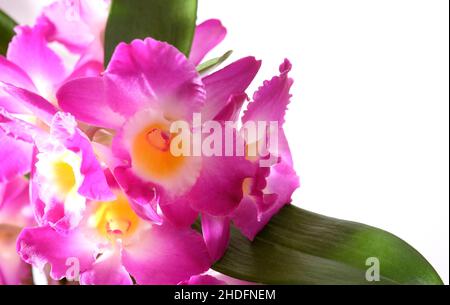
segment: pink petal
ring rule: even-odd
[[[54,114],[58,111],[57,108],[50,103],[42,97],[30,91],[10,85],[0,81],[0,100],[3,99],[2,96],[9,99],[13,102],[23,106],[24,109],[28,109],[28,112],[33,114],[40,119],[50,125],[50,123]]]
[[[131,279],[129,274],[123,266],[121,259],[121,251],[118,249],[105,252],[99,257],[93,265],[91,269],[81,274],[80,279],[80,285],[132,285],[133,283]]]
[[[210,256],[213,261],[217,261],[223,256],[227,249],[230,237],[230,220],[226,217],[216,217],[205,214],[202,214],[201,222],[202,226],[202,231],[206,245],[208,249]]]
[[[57,41],[67,46],[67,48],[73,52],[81,52],[91,43],[94,38],[87,24],[83,22],[81,14],[82,10],[81,5],[82,1],[72,0],[67,1],[61,1],[55,2],[44,8],[43,12],[44,16],[40,18],[46,18],[53,26],[53,30],[49,39]]]
[[[155,192],[156,186],[151,183],[144,182],[132,172],[131,168],[121,167],[114,168],[114,175],[117,181],[130,200],[130,203],[136,213],[142,218],[159,224],[162,223],[162,219],[157,210],[157,206],[159,198],[157,197]]]
[[[273,121],[278,121],[280,128],[284,122],[284,116],[291,98],[290,89],[294,81],[287,75],[291,70],[292,66],[288,60],[286,59],[284,63],[280,67],[280,76],[276,76],[269,81],[264,82],[264,84],[255,94],[253,98],[254,101],[249,104],[248,108],[243,117],[243,122],[252,121],[264,121],[268,122]]]
[[[18,66],[28,74],[39,91],[44,96],[49,97],[53,95],[59,85],[67,76],[62,60],[47,44],[46,35],[49,29],[44,25],[38,25],[32,28],[27,26],[20,26],[16,27],[16,34],[9,45],[7,53],[7,58]]]
[[[57,91],[57,99],[59,104],[62,109],[74,115],[79,120],[92,125],[107,128],[118,129],[124,123],[125,119],[122,114],[114,110],[111,104],[116,98],[120,100],[121,94],[115,84],[101,77],[91,77],[87,78],[82,78],[67,82]]]
[[[299,186],[299,179],[292,165],[292,160],[287,141],[283,132],[279,131],[279,144],[280,162],[270,168],[269,176],[266,178],[264,192],[267,194],[259,196],[245,196],[238,207],[234,212],[232,216],[232,220],[235,225],[245,236],[251,240],[255,237],[281,208],[290,203],[292,194]],[[272,196],[274,199],[269,206],[260,207],[264,204],[265,196]]]
[[[222,42],[226,35],[227,31],[225,27],[221,24],[220,20],[214,19],[210,19],[197,26],[195,31],[194,38],[190,54],[189,59],[194,65],[198,65],[206,55],[208,53],[221,42]]]
[[[0,183],[0,224],[6,224],[20,227],[24,227],[33,223],[33,219],[31,211],[29,196],[29,185],[28,180],[21,176],[18,176],[7,183]]]
[[[136,243],[132,245],[124,247],[122,260],[124,265],[127,270],[136,280],[138,284],[175,284],[188,279],[193,275],[200,274],[206,271],[210,267],[211,263],[208,252],[200,234],[191,229],[178,229],[166,225],[162,226],[152,226],[152,228],[142,233],[141,239]]]
[[[58,280],[65,277],[74,260],[79,261],[79,269],[81,273],[92,268],[95,259],[96,249],[95,245],[87,239],[80,230],[71,231],[66,234],[61,234],[49,227],[40,227],[36,228],[27,228],[22,231],[17,240],[17,251],[24,261],[42,270],[46,263],[50,264],[51,268],[50,274],[53,279]]]
[[[103,71],[104,70],[102,62],[90,60],[76,66],[73,71],[70,75],[65,81],[66,82],[76,79],[86,77],[92,77],[99,76]]]
[[[261,65],[261,61],[257,61],[254,57],[247,57],[237,61],[222,69],[202,79],[207,93],[206,103],[202,111],[202,118],[205,120],[213,119],[226,105],[232,95],[240,95],[244,93],[255,77]]]
[[[198,212],[192,209],[189,201],[184,198],[171,199],[168,204],[161,204],[160,202],[160,207],[163,214],[168,221],[172,224],[176,226],[185,227],[189,227],[194,223],[198,216]]]
[[[214,120],[219,121],[225,122],[226,121],[231,121],[236,122],[239,118],[239,114],[240,116],[241,109],[245,101],[248,100],[248,96],[246,94],[242,94],[240,95],[232,95],[227,103],[227,105],[215,116]]]
[[[116,49],[104,76],[119,87],[121,95],[110,97],[114,99],[108,102],[114,105],[113,109],[128,116],[145,107],[158,107],[175,119],[191,118],[193,112],[198,112],[204,103],[205,94],[202,82],[194,66],[186,59],[184,55],[171,45],[148,38],[143,41],[135,40],[130,44],[120,43]]]
[[[32,81],[25,71],[18,66],[12,62],[7,60],[7,59],[0,55],[0,80],[6,83],[31,91],[36,92],[36,89]]]
[[[255,165],[245,159],[245,157],[213,156],[211,157],[202,157],[202,171],[196,183],[186,197],[191,200],[193,208],[199,211],[207,213],[214,216],[225,216],[232,212],[239,204],[243,195],[242,185],[245,178],[252,177],[255,170]]]
[[[0,129],[0,160],[2,160],[0,168],[0,182],[5,182],[13,178],[18,175],[23,175],[31,171],[31,163],[32,149],[33,145],[27,142],[20,140],[15,139],[7,135]]]
[[[0,226],[0,285],[9,285],[32,284],[32,275],[30,266],[23,262],[20,257],[16,252],[15,245],[15,240],[20,230],[18,228],[11,226]]]

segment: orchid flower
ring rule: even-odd
[[[33,225],[33,217],[31,208],[29,203],[28,188],[28,181],[22,177],[17,177],[6,183],[0,183],[0,275],[0,285],[10,285],[29,284],[32,282],[31,267],[22,261],[16,251],[15,244],[16,239],[22,228]]]
[[[17,242],[17,250],[24,261],[42,270],[47,263],[51,266],[50,276],[54,279],[61,279],[65,277],[71,280],[79,280],[80,284],[121,284],[128,285],[133,284],[133,279],[138,284],[177,284],[183,281],[189,280],[191,276],[201,274],[209,269],[211,260],[201,235],[190,228],[177,228],[168,224],[156,225],[141,218],[133,211],[127,197],[115,182],[113,178],[109,177],[109,182],[116,195],[116,199],[112,201],[90,201],[87,210],[80,224],[77,228],[66,233],[59,232],[48,226],[44,226],[33,228],[26,228],[20,235]]]
[[[60,106],[66,111],[72,113],[79,121],[113,131],[112,153],[110,166],[120,185],[131,199],[133,207],[141,217],[160,223],[165,219],[178,226],[188,226],[194,222],[199,210],[217,216],[227,215],[237,207],[243,196],[242,183],[246,177],[252,177],[253,165],[244,157],[175,157],[170,151],[171,142],[175,135],[169,131],[172,123],[181,120],[192,123],[193,113],[199,113],[207,120],[213,119],[230,103],[234,103],[236,98],[245,99],[244,92],[260,68],[260,62],[251,57],[244,58],[217,72],[202,79],[195,70],[195,66],[176,49],[168,44],[148,38],[144,40],[136,40],[129,44],[122,43],[118,46],[106,71],[99,77],[80,78],[67,83],[56,93]],[[163,216],[158,213],[158,207],[161,208]]]
[[[6,58],[0,56],[0,81],[25,89],[38,94],[57,105],[55,94],[60,85],[69,79],[82,76],[97,75],[102,71],[103,54],[102,39],[107,17],[108,8],[103,0],[87,1],[83,0],[73,1],[58,1],[43,10],[42,14],[37,20],[35,26],[19,26],[15,28],[16,34],[9,45]],[[4,108],[13,113],[13,109]]]
[[[55,94],[60,85],[70,79],[82,76],[97,75],[103,70],[103,60],[102,33],[105,27],[108,10],[108,2],[102,0],[86,1],[58,1],[46,8],[34,26],[20,26],[16,27],[17,34],[10,43],[6,58],[0,55],[0,107],[17,117],[40,125],[36,109],[24,106],[22,97],[37,94],[57,105]],[[31,167],[32,145],[24,141],[9,137],[0,130],[0,158],[10,161],[0,167],[0,181],[7,181],[16,175],[21,175],[29,173]],[[75,62],[70,64],[68,53],[72,53],[71,57],[75,57]],[[60,52],[65,50],[70,52]]]

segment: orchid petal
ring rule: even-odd
[[[219,20],[215,19],[210,19],[197,26],[195,31],[194,38],[190,54],[189,59],[192,62],[196,65],[200,64],[200,63],[205,56],[224,39],[227,33],[226,29]]]

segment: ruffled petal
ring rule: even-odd
[[[138,243],[124,247],[122,259],[124,265],[127,270],[135,279],[138,284],[175,284],[188,279],[193,275],[201,274],[210,268],[211,262],[207,249],[200,234],[191,229],[178,229],[164,225],[162,226],[152,226],[152,228],[143,232]]]
[[[201,222],[202,226],[202,233],[211,258],[214,262],[215,261],[219,260],[224,254],[228,246],[230,237],[230,221],[228,217],[216,217],[205,214],[202,214]]]
[[[105,28],[109,10],[109,1],[101,0],[68,0],[55,2],[44,8],[42,18],[46,18],[55,27],[47,39],[59,42],[66,46],[71,52],[78,53],[85,53],[94,40],[101,40],[101,35]]]
[[[276,76],[269,81],[266,81],[262,87],[255,93],[253,99],[254,101],[250,103],[243,117],[243,122],[252,121],[267,121],[265,122],[275,121],[279,122],[279,128],[284,124],[284,116],[291,98],[290,89],[293,83],[293,81],[288,75],[292,67],[291,63],[286,59],[280,67],[280,76]]]
[[[207,94],[206,102],[204,107],[202,110],[202,116],[204,120],[211,120],[226,106],[232,95],[242,95],[251,83],[259,70],[261,65],[261,61],[257,61],[254,57],[247,57],[241,59],[218,71],[202,79],[205,86]]]
[[[148,38],[144,40],[135,40],[130,44],[120,43],[116,49],[104,76],[118,87],[121,94],[117,96],[111,96],[112,100],[109,102],[114,110],[128,116],[132,115],[142,108],[151,107],[157,107],[167,116],[178,119],[190,119],[193,112],[199,112],[205,101],[205,92],[202,82],[194,66],[187,60],[185,56],[174,47],[165,43]]]
[[[71,231],[66,234],[61,234],[47,226],[46,227],[30,228],[24,229],[20,234],[17,241],[17,251],[24,261],[42,270],[47,263],[51,266],[50,276],[55,280],[59,280],[65,277],[72,270],[69,268],[78,266],[81,273],[91,269],[94,262],[97,251],[95,244],[89,241],[80,230],[75,230]]]
[[[215,19],[210,19],[197,26],[195,32],[192,46],[190,54],[189,59],[194,65],[198,65],[206,55],[224,39],[227,33],[226,29],[219,20]]]

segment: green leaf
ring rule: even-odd
[[[16,22],[10,17],[0,10],[0,53],[1,55],[5,55],[7,50],[8,45],[14,35],[14,30],[12,29],[16,26]]]
[[[107,25],[105,37],[105,65],[109,62],[114,50],[118,43],[123,42],[129,43],[134,39],[151,37],[155,39],[167,42],[176,47],[187,56],[189,55],[193,40],[196,22],[197,8],[197,0],[114,0],[112,5],[110,14]]]
[[[268,284],[442,284],[440,277],[423,256],[401,239],[385,231],[358,223],[335,219],[316,214],[291,206],[286,206],[271,221],[252,243],[233,228],[229,249],[223,258],[213,266],[214,270],[236,278],[249,281]],[[366,266],[367,258],[375,258],[379,260],[380,282],[367,282],[366,277],[366,272],[372,265]]]
[[[205,73],[215,68],[221,64],[229,58],[233,52],[234,51],[230,50],[223,55],[219,57],[209,60],[197,66],[197,71],[201,74]]]

